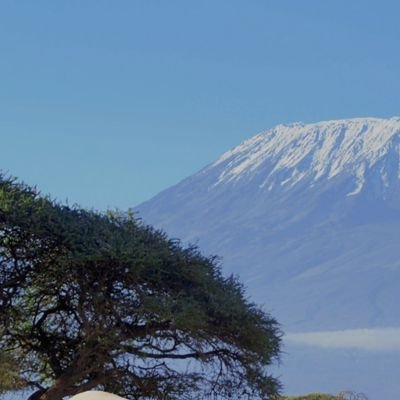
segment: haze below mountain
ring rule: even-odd
[[[400,117],[390,119],[362,118],[322,122],[314,124],[297,123],[277,126],[251,138],[224,154],[212,164],[137,207],[140,216],[146,222],[164,230],[171,236],[199,245],[203,253],[221,255],[223,272],[238,274],[246,286],[251,299],[261,304],[280,321],[285,332],[294,333],[372,330],[394,328],[400,326],[400,248],[398,242],[400,231]],[[391,396],[390,388],[385,396]]]

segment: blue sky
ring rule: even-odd
[[[127,0],[9,1],[0,4],[0,130],[2,150],[1,168],[59,199],[99,209],[114,207],[124,209],[136,205],[208,164],[224,151],[256,133],[281,122],[311,121],[362,116],[389,117],[400,114],[400,3],[396,1],[326,0],[239,0]]]

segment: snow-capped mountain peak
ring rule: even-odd
[[[381,172],[382,183],[388,186],[388,176],[395,176],[400,179],[400,117],[395,117],[390,119],[362,118],[319,122],[314,124],[297,123],[286,125],[280,125],[252,137],[233,149],[223,154],[209,169],[219,168],[219,174],[214,186],[222,184],[261,176],[259,187],[271,190],[277,186],[283,186],[290,187],[306,178],[315,183],[322,178],[331,179],[341,174],[345,173],[355,178],[355,188],[349,195],[358,193],[362,188],[366,178],[364,174],[392,151],[392,160],[390,170],[383,166]]]

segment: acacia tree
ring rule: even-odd
[[[183,248],[177,240],[168,239],[165,234],[139,222],[129,213],[100,213],[62,205],[40,196],[34,189],[2,177],[0,184],[0,350],[13,355],[19,366],[19,381],[41,388],[40,400],[55,400],[94,388],[104,389],[132,399],[156,398],[175,399],[196,397],[195,393],[217,392],[221,395],[266,399],[273,398],[279,393],[280,383],[265,370],[279,355],[281,334],[277,322],[255,305],[246,299],[242,285],[235,278],[222,276],[216,259],[202,256],[195,247]]]

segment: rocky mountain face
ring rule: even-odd
[[[360,328],[398,325],[400,320],[400,249],[400,118],[385,119],[362,118],[306,124],[280,125],[254,136],[223,155],[209,166],[138,207],[139,215],[147,222],[163,229],[172,236],[180,238],[185,242],[197,243],[204,253],[221,255],[224,272],[238,274],[245,283],[252,298],[263,305],[282,323],[285,330],[298,331]]]

